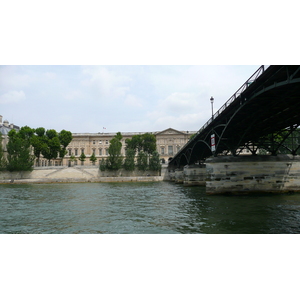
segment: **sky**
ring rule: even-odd
[[[126,0],[96,1],[92,0],[80,1],[61,0],[43,1],[30,0],[24,1],[12,0],[1,3],[0,91],[0,116],[19,126],[42,127],[59,131],[63,129],[76,133],[160,131],[171,127],[178,130],[198,130],[211,116],[210,96],[215,97],[214,110],[218,110],[255,71],[261,64],[300,64],[298,33],[299,23],[297,4],[295,0],[281,2],[255,0],[248,2],[233,0],[200,1],[192,0],[181,1],[157,0],[146,1]],[[207,240],[203,235],[183,236],[151,236],[151,242],[144,247],[140,237],[128,240],[118,235],[119,243],[111,237],[94,244],[96,236],[84,241],[76,239],[83,237],[67,237],[68,242],[61,246],[61,239],[45,243],[44,237],[24,237],[18,242],[1,238],[7,264],[4,269],[8,273],[15,268],[29,270],[29,275],[16,282],[22,286],[19,299],[30,288],[31,299],[39,299],[44,290],[44,284],[55,277],[71,253],[73,258],[71,267],[62,270],[66,287],[80,281],[81,291],[75,288],[72,297],[76,299],[89,291],[99,293],[99,284],[91,285],[99,274],[95,274],[95,268],[86,268],[100,261],[102,275],[117,269],[132,270],[126,278],[121,281],[120,298],[130,293],[131,299],[140,299],[147,287],[142,284],[138,293],[132,290],[132,282],[151,282],[157,273],[149,273],[149,269],[161,270],[167,280],[166,288],[159,291],[163,298],[171,292],[174,299],[199,295],[199,274],[209,274],[217,268],[221,275],[210,285],[204,277],[201,293],[211,297],[216,294],[215,283],[221,286],[215,299],[223,298],[234,280],[237,284],[230,291],[230,299],[240,299],[253,275],[262,266],[268,283],[261,293],[270,296],[270,285],[278,280],[272,268],[265,264],[265,255],[261,254],[261,238],[221,237]],[[295,258],[290,254],[288,263],[279,245],[285,245],[286,249],[296,249],[298,245],[276,240],[274,246],[269,239],[262,247],[276,259],[276,273],[293,274],[286,266],[294,266]],[[126,258],[121,266],[115,264],[115,257],[103,253],[103,247],[125,250]],[[291,278],[287,277],[285,281],[280,281],[281,290],[274,289],[273,298],[291,292]],[[51,272],[40,263],[46,258],[54,266],[55,272]],[[16,260],[15,250],[21,247],[23,255]],[[170,261],[170,255],[175,264],[166,267],[165,260]],[[35,289],[31,288],[32,278],[38,283]],[[197,257],[190,253],[190,249],[197,249]],[[216,249],[221,249],[223,255],[215,255]],[[70,297],[70,288],[62,291]],[[91,255],[90,249],[96,249],[96,255]],[[249,266],[244,257],[251,257]],[[45,244],[41,252],[35,250]],[[253,289],[253,299],[258,293]],[[11,289],[6,290],[11,298]],[[221,271],[226,269],[226,277]],[[73,267],[75,259],[76,273]]]
[[[211,116],[212,112],[210,98],[214,98],[213,108],[214,112],[220,108],[257,69],[260,65],[110,65],[1,65],[0,70],[0,114],[11,123],[20,126],[28,126],[33,128],[42,127],[59,131],[63,129],[76,133],[115,132],[148,132],[161,131],[168,128],[193,131],[199,130]]]

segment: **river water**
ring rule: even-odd
[[[0,234],[97,234],[184,234],[204,233],[208,234],[217,233],[227,234],[236,233],[242,234],[277,233],[300,233],[300,194],[248,196],[206,196],[204,187],[186,187],[172,183],[164,182],[134,183],[93,183],[0,185]]]

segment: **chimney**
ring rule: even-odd
[[[2,123],[2,118],[3,118],[1,114],[0,116],[0,126]]]

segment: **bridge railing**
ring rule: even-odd
[[[233,102],[249,87],[251,83],[252,83],[260,76],[261,76],[270,65],[263,65],[258,68],[258,70],[238,89],[229,99],[213,116],[199,129],[197,133],[191,141],[195,138],[196,138],[196,135],[203,131],[213,120],[217,117]]]

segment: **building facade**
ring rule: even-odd
[[[70,157],[74,156],[75,160],[72,164],[78,165],[82,163],[79,160],[80,155],[84,152],[86,159],[83,165],[92,165],[89,159],[93,153],[97,159],[96,164],[99,164],[100,160],[109,156],[108,151],[110,141],[117,133],[110,133],[100,132],[98,133],[73,133],[72,135],[73,139],[67,148],[67,153],[63,160],[59,159],[53,160],[49,162],[47,159],[41,158],[39,166],[48,166],[49,164],[53,166],[59,166],[61,165],[66,166],[71,164]],[[162,163],[167,163],[169,159],[175,155],[188,141],[189,139],[196,131],[179,131],[172,128],[167,129],[162,131],[152,132],[156,138],[157,151],[159,154]],[[6,145],[8,141],[8,132],[13,129],[18,130],[21,128],[5,120],[3,122],[3,118],[0,114],[0,131],[2,135],[2,144],[4,152],[6,152]],[[135,135],[143,134],[146,132],[121,132],[123,137],[121,141],[122,143],[121,155],[125,156],[126,139],[131,138]],[[36,162],[36,166],[38,166],[38,162]]]
[[[110,141],[117,133],[102,133],[72,133],[73,139],[67,148],[67,153],[63,160],[62,164],[65,165],[70,164],[70,160],[71,156],[75,156],[74,164],[82,164],[78,160],[81,154],[84,153],[86,157],[85,165],[93,164],[89,160],[90,156],[94,153],[97,159],[97,164],[103,158],[109,157],[108,150],[110,143]],[[196,131],[180,131],[170,128],[165,130],[156,132],[152,132],[156,138],[157,152],[159,153],[162,163],[167,163],[169,159],[175,155],[188,141],[192,134],[196,133]],[[132,138],[133,135],[143,134],[146,132],[121,132],[122,136],[122,148],[121,153],[124,157],[126,144],[124,140]],[[48,162],[42,161],[42,166]],[[60,162],[56,162],[57,165]]]
[[[3,148],[5,154],[6,150],[6,145],[8,141],[8,134],[10,130],[14,129],[18,131],[20,128],[20,127],[15,125],[12,123],[10,123],[6,120],[3,121],[3,117],[4,116],[0,115],[0,132],[2,135],[2,142],[1,140]]]

